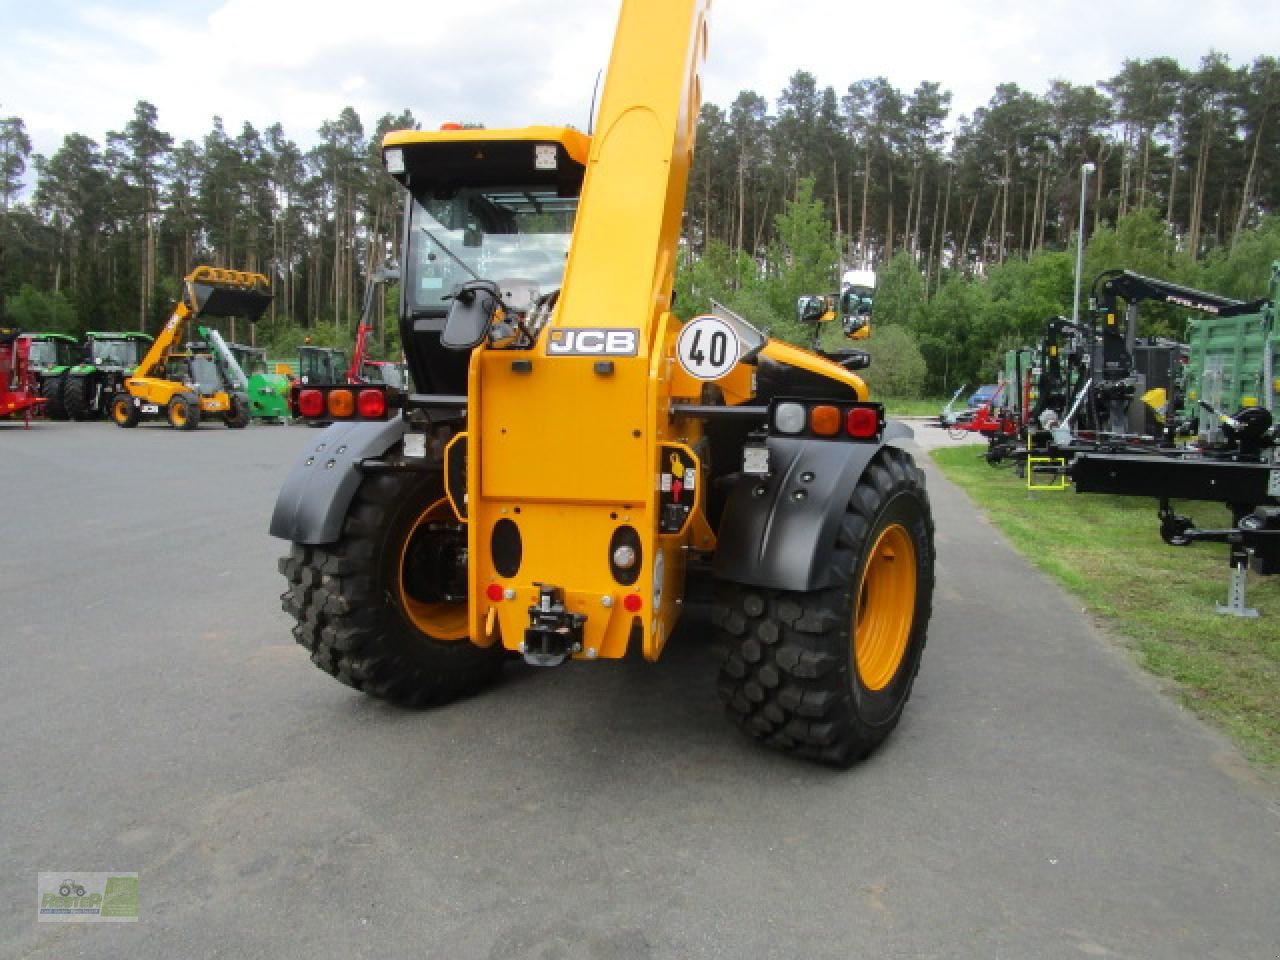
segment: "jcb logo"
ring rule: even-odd
[[[637,356],[639,329],[585,329],[557,329],[550,331],[547,343],[547,353],[551,356],[577,355],[596,356],[604,355],[617,356]]]

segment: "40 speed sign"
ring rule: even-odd
[[[692,318],[682,329],[677,340],[676,350],[678,362],[690,376],[700,380],[717,380],[728,374],[738,362],[741,345],[735,330],[725,321],[709,314]]]

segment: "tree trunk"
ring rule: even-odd
[[[864,264],[869,260],[866,250],[866,236],[869,190],[870,165],[871,157],[869,148],[864,159],[863,184],[861,208],[861,217],[859,233],[859,256]]]
[[[1255,133],[1254,142],[1250,162],[1242,190],[1238,216],[1235,225],[1230,246],[1234,249],[1244,228],[1247,216],[1263,130],[1265,126],[1265,109],[1259,123],[1258,129]]]
[[[963,242],[957,253],[957,261],[961,258],[968,259],[969,241],[979,199],[980,192],[974,194],[975,195],[966,224]]]
[[[1005,259],[1007,230],[1009,190],[1011,182],[1011,150],[1005,149],[1005,168],[1002,186],[1001,221],[997,263],[1003,263]]]
[[[940,194],[935,185],[934,196],[935,203],[931,220],[931,233],[928,254],[926,258],[925,297],[926,302],[929,302],[938,238],[938,221],[940,205]]]
[[[1142,189],[1138,196],[1138,204],[1139,210],[1147,206],[1147,179],[1150,174],[1151,166],[1151,131],[1146,129],[1142,143]]]
[[[738,166],[738,211],[734,249],[735,255],[741,251],[744,237],[745,207],[745,170],[744,157],[740,155]]]
[[[937,248],[937,265],[936,270],[937,286],[940,287],[942,272],[942,260],[945,249],[946,242],[951,189],[954,164],[948,163],[948,171],[942,213],[942,221]]]

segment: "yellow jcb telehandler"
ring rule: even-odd
[[[254,323],[271,302],[269,281],[261,274],[198,266],[183,279],[183,292],[167,322],[132,375],[125,379],[123,389],[111,398],[108,409],[117,426],[133,428],[143,419],[164,417],[175,429],[194,430],[206,416],[218,417],[229,428],[243,428],[251,421],[248,397],[234,384],[216,351],[185,340],[196,319],[239,316]]]
[[[778,749],[844,767],[874,748],[897,723],[918,670],[930,617],[934,572],[933,527],[923,474],[900,444],[911,431],[888,421],[852,368],[768,337],[728,310],[681,320],[672,311],[672,289],[706,45],[706,0],[624,0],[594,137],[555,127],[395,132],[383,140],[383,165],[407,191],[402,253],[401,336],[416,393],[373,384],[306,386],[294,395],[298,415],[334,422],[307,447],[277,499],[270,532],[293,545],[279,567],[289,583],[282,600],[315,664],[360,691],[408,705],[438,703],[473,693],[496,678],[507,657],[541,666],[639,656],[656,661],[693,598],[708,598],[725,649],[718,687],[729,714],[748,734]]]

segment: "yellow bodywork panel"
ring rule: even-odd
[[[762,352],[766,356],[778,362],[811,372],[852,387],[857,393],[859,401],[866,401],[869,397],[869,389],[863,379],[835,363],[801,348],[782,341],[770,340]]]
[[[479,355],[484,386],[481,408],[472,411],[469,429],[478,434],[481,456],[469,462],[479,465],[480,497],[613,503],[643,501],[647,493],[646,401],[645,376],[648,367],[643,358],[610,358],[615,369],[609,375],[596,374],[592,357],[532,357],[529,373],[512,372],[514,353],[494,350]]]

